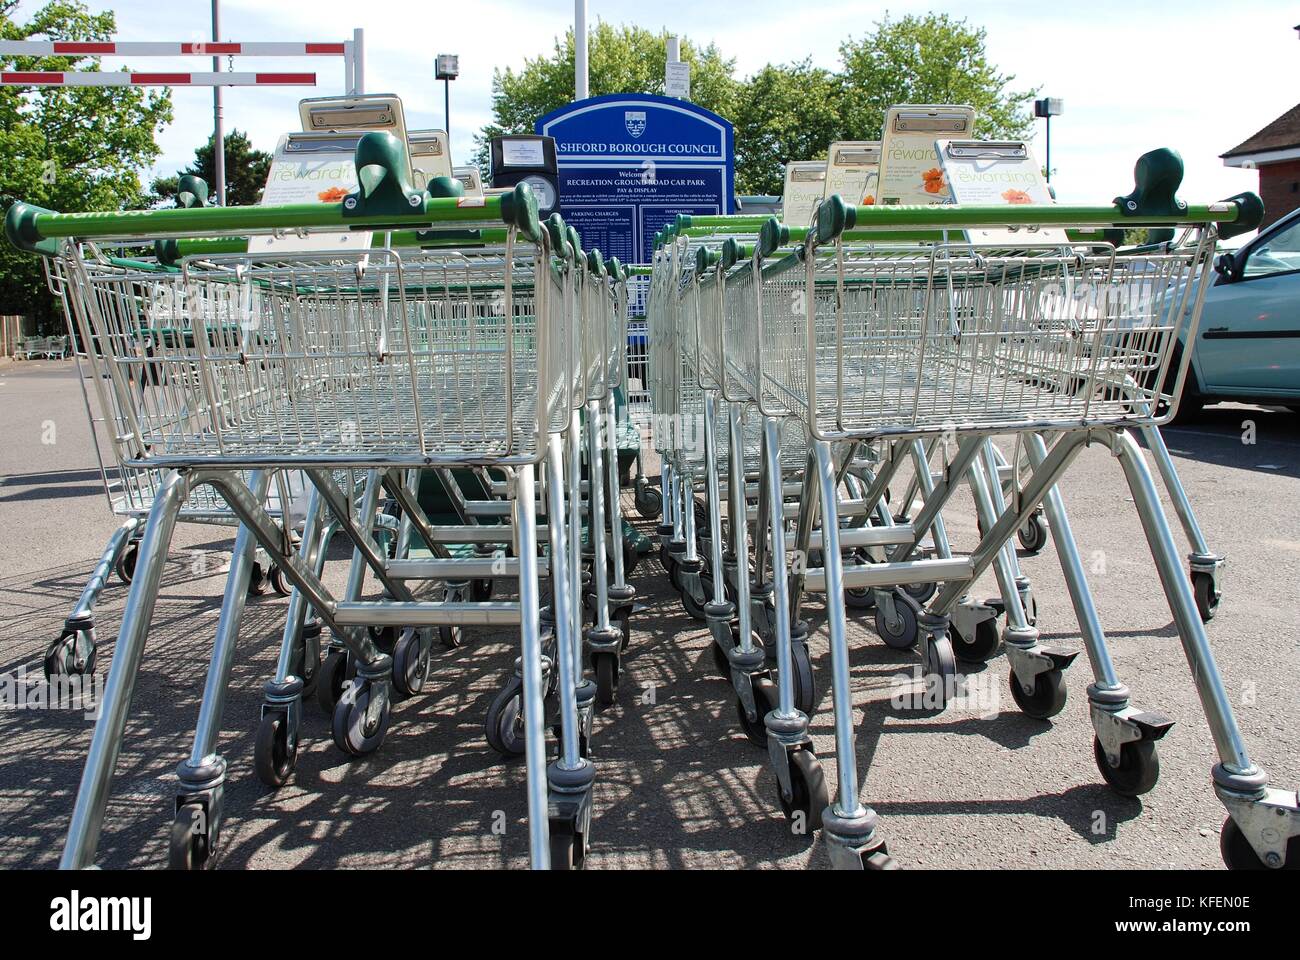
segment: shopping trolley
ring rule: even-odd
[[[847,207],[836,197],[822,204],[800,254],[773,265],[771,280],[788,273],[805,291],[805,310],[760,315],[759,406],[800,417],[812,436],[810,466],[794,546],[796,556],[807,551],[816,511],[821,515],[823,567],[793,570],[788,603],[796,613],[802,589],[824,589],[830,630],[839,796],[822,813],[823,832],[835,865],[862,868],[889,864],[873,811],[860,803],[853,741],[843,594],[845,586],[879,586],[919,579],[915,547],[962,477],[978,478],[996,469],[988,437],[1008,432],[1024,439],[1034,465],[1001,514],[976,490],[985,531],[974,551],[931,571],[942,586],[920,616],[930,676],[946,676],[949,618],[968,585],[1008,549],[1010,540],[1087,442],[1105,443],[1122,463],[1219,752],[1213,784],[1231,814],[1224,828],[1225,860],[1283,863],[1300,827],[1294,795],[1267,788],[1267,778],[1246,755],[1186,579],[1182,575],[1148,469],[1131,431],[1163,420],[1186,372],[1186,360],[1174,367],[1173,347],[1183,327],[1194,333],[1216,236],[1253,228],[1263,211],[1253,194],[1198,208],[1175,199],[1182,163],[1169,151],[1155,151],[1138,161],[1136,190],[1109,207]],[[958,445],[905,541],[890,547],[888,563],[844,570],[839,544],[837,477],[861,440],[939,437],[947,432]],[[946,243],[921,251],[884,252],[845,240],[851,229],[960,229],[977,226],[1094,226],[1138,223],[1185,225],[1182,242],[1164,252],[1121,258],[1106,244],[1004,248]],[[1084,635],[1097,680],[1089,690],[1100,755],[1123,775],[1154,758],[1154,742],[1168,727],[1129,707],[1127,690],[1113,678],[1104,649],[1094,649]],[[1019,611],[1004,637],[1016,702],[1031,713],[1061,698],[1063,655],[1042,645]],[[810,750],[805,721],[784,696],[767,721],[784,804],[795,798],[806,812],[822,800],[819,765],[797,755]],[[1076,297],[1083,284],[1098,296]],[[967,470],[982,457],[984,472]]]
[[[369,133],[355,148],[364,186],[338,204],[63,215],[17,203],[6,215],[6,235],[26,250],[53,242],[75,280],[87,291],[93,336],[105,353],[108,382],[119,403],[132,464],[168,471],[147,521],[124,621],[64,851],[63,866],[86,866],[94,856],[115,761],[172,530],[191,489],[212,485],[239,518],[249,539],[267,551],[356,661],[356,675],[334,712],[334,739],[355,754],[374,749],[388,727],[395,658],[377,649],[365,627],[425,628],[447,623],[519,625],[523,657],[530,846],[534,867],[550,863],[547,795],[590,792],[589,762],[544,764],[534,469],[546,454],[540,439],[565,423],[561,326],[551,322],[550,251],[527,187],[491,198],[435,198],[409,187],[402,145],[389,134]],[[110,300],[132,310],[102,310],[77,241],[331,228],[485,227],[506,223],[505,279],[496,297],[459,311],[441,299],[441,263],[395,249],[285,256],[248,254],[185,260],[172,283],[187,304],[226,303],[234,313],[188,313],[146,358],[140,341],[152,322],[148,299],[124,294]],[[518,602],[453,603],[418,600],[406,581],[476,573],[475,560],[388,560],[375,545],[367,518],[382,484],[428,543],[438,539],[404,484],[403,470],[465,464],[498,466],[510,479]],[[300,469],[389,596],[373,601],[334,597],[309,565],[285,545],[261,501],[271,470]],[[215,752],[181,768],[176,823],[191,831],[191,849],[214,847],[226,764]],[[368,470],[367,495],[359,512],[331,474],[336,469]],[[142,390],[134,386],[147,364],[159,385]]]
[[[47,647],[42,661],[47,680],[63,675],[93,674],[97,655],[95,608],[113,572],[126,585],[133,577],[143,525],[163,478],[159,471],[130,466],[124,460],[124,450],[110,424],[120,421],[116,396],[104,388],[103,356],[86,341],[84,324],[79,326],[63,259],[42,257],[48,288],[61,307],[65,319],[91,435],[91,442],[109,509],[123,521],[110,537],[61,632]],[[284,537],[290,537],[296,515],[301,515],[303,488],[301,477],[277,472],[266,504],[270,515],[289,528]],[[179,521],[229,526],[238,524],[234,515],[214,491],[201,490],[181,509]],[[169,269],[151,259],[134,259],[97,249],[84,261],[86,270],[110,274],[128,271],[165,273]],[[289,589],[278,566],[269,562],[262,551],[249,567],[247,591],[254,596],[264,593],[268,584],[279,594],[288,596]],[[185,177],[180,196],[185,207],[202,206],[207,187],[199,178]]]

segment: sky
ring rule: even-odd
[[[588,18],[669,30],[700,44],[714,42],[744,76],[769,63],[788,63],[810,57],[815,65],[837,69],[840,41],[865,34],[879,18],[938,9],[987,29],[989,60],[1014,77],[1014,89],[1040,87],[1041,95],[1063,98],[1065,112],[1052,123],[1053,182],[1062,201],[1105,202],[1131,188],[1133,163],[1141,153],[1158,146],[1174,147],[1186,161],[1183,196],[1198,203],[1257,188],[1257,173],[1224,167],[1220,155],[1300,101],[1300,5],[1269,0],[1090,1],[1086,3],[926,2],[895,0],[887,4],[825,0],[815,4],[773,0],[707,4],[692,0],[588,0]],[[459,54],[461,75],[451,86],[451,137],[454,162],[469,162],[474,132],[490,120],[493,68],[522,65],[525,58],[547,53],[574,21],[572,0],[370,0],[222,0],[223,41],[339,41],[365,29],[366,91],[399,93],[411,128],[443,126],[443,85],[432,77],[436,53]],[[287,59],[237,58],[236,70],[316,71],[316,88],[226,88],[225,125],[246,131],[259,149],[272,150],[280,134],[297,127],[297,99],[343,92],[343,64],[336,58]],[[114,9],[118,19],[118,40],[195,41],[211,39],[210,0],[87,0],[93,10]],[[159,138],[163,153],[152,173],[172,173],[187,164],[212,131],[211,89],[174,89],[175,119]],[[209,59],[136,59],[134,69],[209,71]],[[25,0],[17,8],[20,20],[44,4]],[[1035,149],[1042,160],[1042,122],[1038,121]],[[103,69],[120,69],[122,61],[105,58]]]

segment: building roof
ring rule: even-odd
[[[1244,141],[1220,156],[1225,159],[1244,155],[1290,149],[1300,147],[1300,103],[1289,110]]]

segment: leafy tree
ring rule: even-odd
[[[526,60],[522,69],[494,70],[493,89],[494,122],[484,128],[476,138],[476,160],[486,177],[491,170],[487,144],[493,136],[505,133],[531,133],[538,118],[572,101],[574,92],[574,35],[570,29],[562,39],[557,38],[551,55]],[[616,27],[599,20],[589,32],[588,49],[589,88],[591,96],[624,93],[663,94],[666,56],[665,33],[624,25]],[[724,116],[729,116],[739,85],[733,77],[734,60],[724,59],[714,45],[701,48],[682,37],[679,58],[691,64],[691,101]]]
[[[66,212],[135,208],[146,202],[138,172],[160,154],[154,136],[172,117],[170,92],[120,87],[10,87],[0,89],[0,209],[20,200]],[[35,12],[25,23],[16,19],[17,0],[0,0],[0,38],[11,40],[55,40],[90,41],[110,39],[116,30],[113,12],[93,14],[77,0],[54,0]],[[63,324],[47,291],[38,259],[0,242],[0,313],[34,316],[40,329],[55,333]],[[24,71],[98,70],[98,59],[78,56],[37,57],[0,57],[0,69]]]
[[[814,68],[808,60],[789,66],[765,66],[749,79],[738,97],[732,118],[735,134],[737,193],[780,194],[783,188],[784,165],[787,161],[823,158],[830,143],[839,138],[844,126],[841,116],[843,96],[841,79],[825,69]]]
[[[225,149],[226,206],[256,205],[260,201],[269,171],[272,158],[269,153],[254,149],[245,134],[235,129],[224,136]],[[169,201],[176,195],[179,176],[191,175],[200,177],[214,190],[211,202],[215,202],[215,135],[209,137],[205,145],[195,150],[195,161],[175,176],[159,178],[153,182],[152,191],[159,201]]]
[[[893,22],[888,16],[875,24],[875,33],[858,40],[848,39],[839,46],[843,69],[841,112],[845,138],[879,139],[888,107],[898,104],[968,104],[976,108],[975,135],[979,139],[1022,138],[1032,129],[1032,119],[1025,108],[1037,90],[1008,91],[1016,76],[1001,73],[987,58],[985,30],[942,14],[929,13],[923,16],[909,15]]]

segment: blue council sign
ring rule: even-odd
[[[687,101],[653,95],[623,94],[592,98],[567,105],[537,120],[536,132],[555,138],[561,215],[579,231],[584,246],[599,248],[606,257],[616,256],[625,263],[649,263],[655,233],[679,214],[715,214],[732,212],[734,189],[734,133],[730,122]]]

